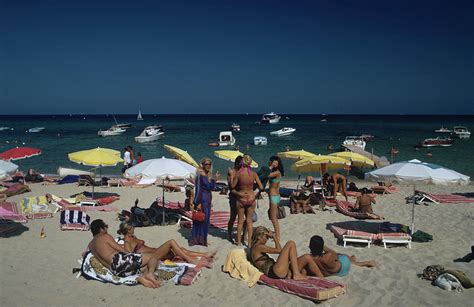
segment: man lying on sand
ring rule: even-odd
[[[375,267],[376,265],[375,261],[358,261],[355,256],[350,256],[343,254],[338,254],[333,250],[325,246],[324,245],[324,241],[322,237],[316,235],[311,238],[309,247],[310,247],[311,254],[307,254],[299,258],[307,260],[311,258],[314,263],[309,262],[305,264],[300,262],[301,270],[306,274],[320,277],[321,272],[325,276],[335,275],[338,276],[346,276],[349,272],[351,265],[352,264],[363,267]],[[316,264],[320,271],[312,269],[312,265]]]
[[[88,246],[93,255],[106,267],[114,274],[121,277],[124,277],[140,273],[140,268],[147,266],[147,273],[141,275],[137,280],[140,283],[149,288],[158,288],[160,285],[153,274],[159,263],[158,257],[153,254],[142,254],[130,253],[117,243],[111,235],[107,233],[108,227],[103,220],[97,219],[92,222],[90,228],[94,238],[92,240]]]

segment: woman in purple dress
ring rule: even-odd
[[[197,174],[195,182],[195,188],[194,209],[205,213],[205,220],[201,222],[193,220],[192,233],[191,239],[189,242],[190,245],[199,245],[208,246],[207,238],[210,222],[210,218],[212,202],[212,190],[214,190],[216,186],[216,182],[219,178],[219,172],[216,172],[214,179],[212,176],[212,160],[208,158],[204,158],[201,162],[201,168],[197,170]]]

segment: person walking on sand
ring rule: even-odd
[[[199,221],[193,220],[192,235],[189,244],[192,245],[199,245],[208,246],[207,238],[210,224],[210,218],[212,202],[212,196],[211,191],[216,188],[216,180],[218,180],[220,176],[219,172],[216,172],[214,177],[212,171],[212,160],[208,158],[204,158],[201,162],[201,168],[198,169],[195,184],[194,210],[200,211],[204,212],[205,216],[204,221]]]
[[[124,247],[120,246],[108,232],[108,225],[100,219],[96,219],[91,223],[90,228],[93,235],[93,238],[88,246],[93,255],[106,267],[115,275],[121,277],[125,277],[138,274],[140,273],[140,269],[146,266],[147,272],[139,277],[137,281],[146,287],[151,288],[157,288],[161,286],[155,277],[154,273],[159,263],[158,257],[153,254],[147,253],[143,254],[129,253]]]
[[[283,175],[284,177],[284,168],[281,159],[277,156],[270,157],[269,167],[271,171],[268,176],[269,180],[269,217],[273,225],[276,237],[280,238],[280,228],[278,218],[278,209],[281,200],[279,188],[280,188],[280,182]]]
[[[251,241],[253,228],[253,215],[256,205],[256,196],[253,190],[255,182],[260,191],[262,191],[263,187],[257,175],[251,168],[252,158],[246,154],[243,157],[240,169],[234,177],[232,183],[232,189],[235,189],[237,194],[237,212],[238,216],[237,239],[237,245],[240,246],[242,239],[242,235],[244,220],[244,216],[247,229],[248,237],[247,241],[250,248],[252,243]]]

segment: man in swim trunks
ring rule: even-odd
[[[376,265],[375,261],[358,261],[355,256],[350,256],[343,254],[338,254],[333,250],[325,246],[323,238],[316,235],[311,238],[309,246],[311,253],[310,255],[306,254],[304,259],[302,255],[301,259],[307,260],[309,255],[324,276],[336,275],[337,276],[346,276],[349,272],[351,265],[352,264],[363,267],[375,267]],[[299,266],[302,266],[301,271],[308,275],[319,276],[318,272],[314,272],[308,262],[301,264],[299,259]]]
[[[106,267],[111,270],[113,274],[122,277],[138,274],[141,268],[147,266],[147,272],[141,275],[137,280],[140,283],[149,288],[158,288],[160,285],[156,279],[154,273],[159,262],[158,258],[152,254],[140,254],[128,253],[122,246],[118,244],[108,232],[108,226],[102,219],[97,219],[92,222],[90,228],[93,235],[93,239],[88,246],[93,255]]]

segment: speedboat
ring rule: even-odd
[[[437,137],[435,138],[430,138],[423,140],[425,141],[420,142],[420,146],[425,147],[436,147],[434,146],[448,147],[453,145],[454,140],[448,137],[448,138],[441,137]]]
[[[33,133],[37,133],[42,131],[46,128],[44,127],[33,127],[35,128],[31,128],[26,131],[26,132]]]
[[[0,131],[15,130],[13,128],[7,127],[0,127]]]
[[[365,150],[366,143],[364,139],[359,136],[347,136],[342,145],[346,145],[355,146]]]
[[[470,132],[466,127],[462,126],[455,126],[454,128],[453,126],[453,130],[451,134],[451,135],[458,138],[470,138],[471,133]]]
[[[98,135],[103,137],[110,136],[115,136],[120,135],[126,131],[127,130],[114,126],[112,126],[112,127],[106,130],[100,130],[98,131]]]
[[[240,131],[240,125],[235,123],[233,123],[231,127],[233,131]]]
[[[286,136],[291,134],[295,132],[297,130],[294,128],[289,127],[285,127],[279,130],[270,132],[270,135],[279,136]]]
[[[262,115],[261,123],[268,124],[275,124],[279,122],[281,118],[281,117],[273,112]]]
[[[267,138],[264,136],[255,136],[254,139],[254,145],[258,146],[259,145],[267,145]]]
[[[366,134],[364,134],[360,136],[363,140],[367,142],[367,141],[371,141],[375,138],[374,137],[373,135]]]
[[[163,127],[160,125],[151,125],[153,126],[148,126],[143,130],[139,136],[135,137],[135,141],[139,143],[143,143],[155,141],[162,137],[164,134]]]
[[[219,138],[218,142],[219,146],[231,146],[235,145],[236,140],[231,131],[224,131],[219,133]]]
[[[450,133],[453,131],[449,129],[442,126],[440,127],[442,128],[435,130],[435,132],[440,133]]]

